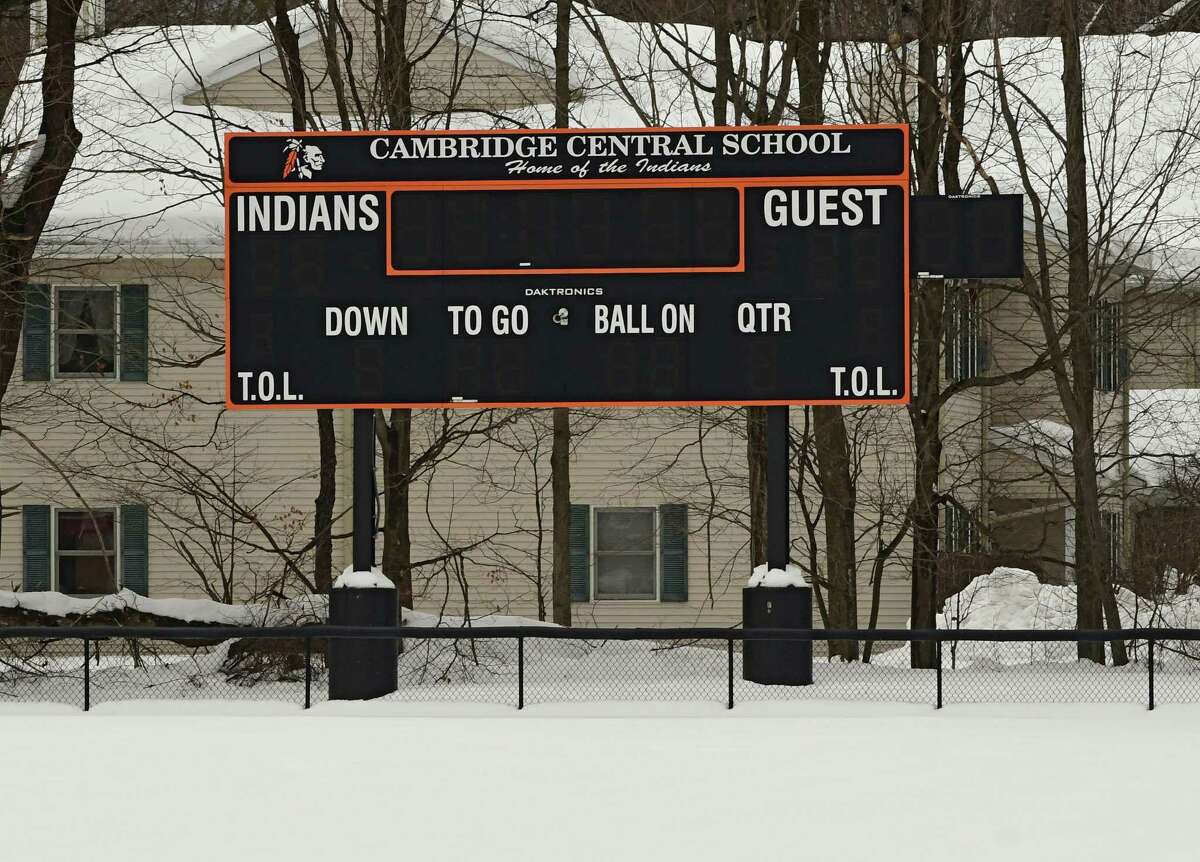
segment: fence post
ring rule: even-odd
[[[728,649],[727,654],[728,697],[727,700],[727,709],[732,709],[734,705],[734,642],[733,638],[729,638],[727,642]]]
[[[936,709],[941,709],[943,705],[943,640],[939,637],[936,642],[937,646],[937,669],[936,673],[937,689],[937,696]]]
[[[518,649],[518,710],[522,710],[524,705],[524,637],[517,637]]]
[[[1149,674],[1148,678],[1149,690],[1149,700],[1148,707],[1151,711],[1155,709],[1155,639],[1148,639],[1149,663]]]
[[[305,637],[305,698],[304,709],[309,709],[311,705],[311,651],[312,641],[311,637]]]
[[[90,711],[90,640],[85,638],[83,641],[83,659],[84,681],[84,696],[83,711]]]

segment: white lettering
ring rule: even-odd
[[[278,195],[266,194],[237,196],[234,212],[234,226],[237,231],[270,231],[277,232],[300,231],[318,231],[322,232],[354,230],[373,231],[380,226],[380,197],[376,194],[358,194]]]

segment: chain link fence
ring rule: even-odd
[[[0,708],[11,702],[65,703],[86,710],[98,704],[144,700],[221,700],[286,702],[306,706],[328,698],[327,644],[331,638],[388,638],[397,642],[398,688],[382,699],[409,702],[470,702],[514,706],[600,702],[710,702],[732,707],[745,702],[790,700],[926,704],[936,707],[969,703],[1127,703],[1150,707],[1164,703],[1200,703],[1200,630],[1141,629],[1111,632],[980,631],[859,631],[841,632],[722,629],[566,629],[551,627],[387,630],[320,626],[298,629],[0,629]],[[745,640],[813,641],[813,684],[804,686],[764,685],[742,679],[742,646]],[[827,644],[836,640],[875,643],[870,662],[829,659]],[[910,644],[934,640],[938,659],[928,667],[911,667]],[[1105,643],[1107,664],[1077,659],[1078,643]],[[1116,667],[1111,660],[1111,644],[1124,641],[1129,663]]]

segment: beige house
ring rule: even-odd
[[[318,492],[316,417],[302,412],[231,413],[224,408],[222,216],[218,140],[225,128],[287,128],[289,107],[276,54],[264,27],[214,27],[160,32],[120,31],[90,48],[98,62],[80,71],[85,148],[36,264],[21,359],[5,401],[0,478],[5,516],[0,544],[0,588],[94,595],[122,587],[153,596],[208,597],[240,603],[303,589],[311,579],[312,503]],[[740,590],[749,572],[744,424],[736,410],[576,411],[572,463],[574,620],[583,625],[731,624],[741,618]],[[446,426],[471,414],[422,411],[415,416],[413,454],[438,452],[414,479],[410,509],[416,603],[419,610],[540,616],[550,604],[549,415],[537,411],[507,415],[498,430],[463,435],[446,447]],[[1026,440],[1028,428],[1054,431],[1053,387],[1038,379],[962,393],[944,411],[947,549],[970,550],[984,544],[1043,559],[1047,576],[1064,576],[1070,532],[1061,465]],[[414,87],[420,112],[467,123],[548,101],[552,73],[515,47],[510,34],[433,20],[413,38],[429,49]],[[859,611],[864,624],[872,609],[872,563],[902,524],[911,482],[911,431],[903,408],[850,411],[859,486]],[[947,376],[1017,368],[1038,338],[1033,320],[1004,285],[966,285],[956,292],[958,324],[947,340]],[[1157,331],[1151,366],[1132,354],[1132,382],[1139,386],[1197,385],[1195,306],[1170,312],[1173,329]],[[903,627],[908,617],[907,542],[884,565],[877,612],[880,627]],[[350,413],[335,415],[339,444],[335,570],[349,563]],[[824,556],[812,476],[800,474],[807,507],[793,506],[794,557],[819,570]],[[1122,366],[1099,382],[1104,425],[1118,453],[1125,447],[1130,377]],[[296,18],[316,112],[336,110],[319,30]],[[1127,507],[1135,479],[1122,467],[1106,480],[1116,513]],[[1117,297],[1121,308],[1158,303],[1153,293]],[[372,79],[370,50],[355,55],[363,81]],[[803,410],[793,410],[795,435],[805,434]],[[1115,350],[1130,341],[1124,331],[1111,339]]]

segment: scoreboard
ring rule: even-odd
[[[909,186],[907,126],[888,126],[229,134],[226,139],[227,403],[233,408],[902,403],[908,399]]]

